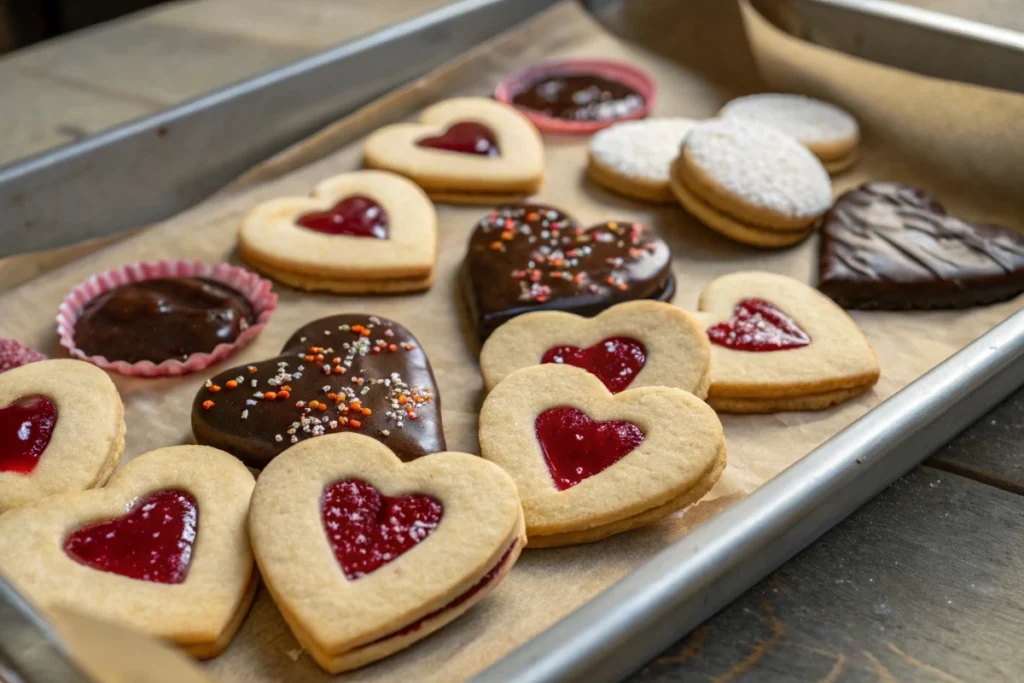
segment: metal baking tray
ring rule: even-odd
[[[769,482],[672,545],[607,590],[473,679],[479,682],[613,681],[627,675],[728,603],[910,469],[1024,383],[1024,311],[1018,312],[873,410]],[[0,256],[56,247],[126,230],[172,215],[204,198],[259,161],[387,91],[418,76],[553,4],[556,0],[462,0],[444,8],[165,111],[0,169]],[[1024,35],[880,0],[748,0],[769,19],[790,33],[844,52],[924,74],[1024,92]],[[28,658],[6,638],[0,640],[0,673],[6,656],[16,658],[25,683],[70,679],[53,678],[54,657]],[[590,0],[586,5],[614,32],[617,5],[645,0]],[[37,638],[54,639],[53,634],[35,619]],[[27,604],[20,603],[18,612],[32,614]]]

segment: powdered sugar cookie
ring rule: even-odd
[[[514,482],[501,468],[470,454],[443,452],[404,465],[385,445],[359,434],[334,434],[298,444],[273,461],[261,474],[252,499],[250,530],[256,558],[271,595],[303,648],[328,672],[335,673],[359,667],[399,651],[448,624],[486,596],[510,570],[525,543],[522,511]]]
[[[243,259],[254,267],[287,284],[305,289],[355,293],[367,292],[384,293],[423,290],[432,282],[437,246],[437,219],[433,204],[420,188],[403,177],[384,171],[357,171],[328,178],[317,185],[311,197],[289,197],[270,200],[255,207],[243,221],[239,234],[239,246]]]
[[[678,154],[683,138],[697,122],[687,118],[663,118],[618,123],[594,135],[590,143],[588,173],[593,181],[619,194],[647,201],[671,202],[675,199],[669,185],[671,167]]]
[[[125,427],[122,402],[116,388],[106,373],[86,362],[75,360],[49,360],[29,363],[0,374],[0,511],[29,504],[50,495],[87,489],[102,485],[108,479],[118,463],[124,448]]]
[[[546,363],[555,363],[580,367],[597,376],[612,393],[647,386],[663,386],[679,388],[705,398],[710,379],[710,347],[702,325],[691,315],[670,304],[652,301],[635,301],[615,305],[591,319],[565,312],[545,311],[526,314],[512,319],[500,327],[488,338],[481,351],[480,364],[485,386],[489,392],[508,375],[521,368]]]
[[[383,127],[369,136],[363,145],[366,166],[394,171],[411,179],[435,199],[454,203],[491,204],[507,202],[536,192],[543,180],[544,168],[544,151],[540,134],[528,118],[514,108],[487,98],[465,97],[439,102],[423,111],[418,123],[401,123]]]
[[[694,395],[676,388],[646,387],[611,394],[597,377],[577,367],[548,364],[524,368],[507,376],[486,398],[480,416],[480,444],[483,457],[501,466],[515,480],[523,506],[530,546],[549,547],[586,543],[652,523],[700,499],[711,489],[725,467],[726,453],[723,431],[715,412]]]
[[[834,105],[802,95],[775,93],[764,93],[737,98],[727,103],[719,112],[720,116],[730,118],[738,117],[757,121],[777,129],[802,143],[812,151],[830,171],[838,171],[852,164],[856,157],[856,149],[860,137],[858,124],[850,114]]]
[[[105,488],[56,496],[0,515],[0,570],[33,601],[45,608],[59,606],[170,641],[196,657],[213,657],[227,646],[241,622],[255,592],[256,580],[245,525],[254,478],[240,462],[223,452],[202,446],[178,446],[155,450],[136,458],[115,474]]]
[[[766,412],[823,409],[867,391],[879,380],[880,368],[876,354],[853,320],[838,306],[820,292],[792,278],[770,273],[742,272],[721,277],[709,283],[701,295],[699,304],[711,343],[712,375],[708,401],[716,410],[728,412]]]

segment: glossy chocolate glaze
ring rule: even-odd
[[[241,332],[255,322],[255,315],[251,304],[241,293],[222,283],[210,279],[189,277],[156,279],[122,285],[95,298],[87,304],[75,327],[75,344],[87,354],[103,356],[110,360],[121,360],[131,363],[147,360],[157,363],[170,359],[184,360],[194,353],[212,351],[218,344],[235,342]]]
[[[462,278],[465,298],[479,336],[484,339],[501,324],[516,315],[537,310],[562,310],[590,317],[617,303],[644,298],[670,300],[675,291],[670,269],[671,256],[667,244],[642,225],[630,222],[607,222],[585,228],[577,225],[571,217],[552,207],[532,204],[513,204],[494,210],[478,223],[471,237]]]
[[[842,195],[824,218],[819,267],[819,289],[845,308],[871,309],[960,308],[1008,299],[1024,291],[1024,235],[1006,227],[988,224],[972,224],[947,214],[945,208],[926,192],[910,186],[887,182],[871,182]]]
[[[405,461],[445,449],[439,392],[426,355],[413,335],[400,324],[378,317],[360,314],[342,314],[311,322],[297,331],[285,345],[280,356],[265,361],[231,368],[210,379],[197,393],[192,408],[192,428],[198,443],[226,450],[250,466],[260,468],[291,445],[322,433],[353,431],[377,438]],[[371,411],[369,416],[348,406],[354,398]],[[268,400],[267,392],[279,393],[287,386],[288,397]],[[371,330],[368,336],[351,330],[358,325]],[[359,422],[358,428],[344,422],[352,418]],[[413,418],[408,415],[407,406],[415,406]],[[311,406],[311,401],[326,405],[326,409]],[[344,399],[341,403],[327,394],[335,394]],[[237,388],[228,388],[231,380],[237,382]],[[321,352],[311,351],[314,347],[323,347]]]
[[[632,114],[644,106],[645,98],[637,91],[621,82],[594,75],[583,74],[571,75],[546,75],[513,96],[512,103],[517,106],[539,112],[551,117],[577,121],[612,121]]]

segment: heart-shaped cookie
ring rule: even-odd
[[[245,525],[254,479],[245,467],[226,453],[201,446],[178,446],[155,450],[136,458],[115,474],[103,489],[59,495],[0,515],[0,570],[21,590],[43,608],[62,606],[105,621],[127,626],[174,643],[196,657],[213,657],[227,646],[241,622],[255,593],[256,581]]]
[[[488,395],[481,410],[479,435],[482,456],[502,467],[515,480],[522,501],[530,546],[551,547],[591,542],[627,530],[651,524],[703,497],[718,479],[727,461],[723,429],[713,410],[693,395],[680,389],[647,386],[612,395],[597,377],[579,368],[554,364],[526,367],[509,375]]]
[[[252,209],[242,223],[239,234],[239,249],[244,260],[258,270],[288,285],[309,290],[323,290],[341,293],[392,293],[427,289],[432,282],[437,246],[437,219],[433,204],[420,188],[405,178],[385,171],[357,171],[331,177],[318,184],[310,197],[284,197],[265,202]]]
[[[892,182],[870,182],[842,195],[824,218],[819,265],[819,289],[845,308],[870,309],[911,309],[960,308],[1005,300],[1024,292],[1024,236],[1019,231],[993,224],[972,224],[950,215],[932,196],[917,188]]]
[[[514,200],[536,192],[543,180],[544,168],[544,148],[540,135],[529,119],[514,108],[487,98],[465,97],[439,102],[424,110],[417,123],[401,123],[383,127],[367,137],[364,146],[365,164],[370,167],[390,170],[412,179],[436,201],[466,204],[496,204]]]
[[[815,289],[786,276],[760,272],[740,272],[721,277],[709,283],[700,296],[699,305],[711,344],[711,384],[707,401],[719,412],[768,412],[823,409],[868,391],[878,380],[880,371],[878,358],[856,323],[838,306]]]
[[[195,397],[192,413],[192,428],[198,443],[224,449],[259,469],[284,450],[305,439],[337,431],[356,431],[384,442],[405,461],[445,449],[439,393],[427,356],[414,336],[400,324],[376,316],[361,314],[342,314],[314,321],[296,331],[275,358],[226,370],[206,381]]]
[[[30,363],[0,374],[0,511],[28,504],[53,494],[84,490],[102,485],[117,466],[124,448],[125,428],[122,403],[116,388],[105,372],[86,362],[75,360],[48,360]]]
[[[348,433],[302,442],[275,459],[261,474],[253,498],[249,522],[253,548],[267,587],[301,646],[327,671],[333,673],[359,667],[403,649],[449,623],[487,595],[512,567],[525,543],[522,512],[514,482],[501,468],[469,454],[444,452],[405,465],[387,447],[365,436]]]
[[[671,300],[676,286],[671,273],[671,254],[665,242],[640,223],[611,221],[588,227],[579,226],[573,218],[554,207],[532,204],[513,204],[494,209],[478,223],[471,236],[462,276],[464,293],[475,327],[481,339],[486,339],[499,325],[522,313],[543,310],[562,310],[584,316],[592,316],[615,304],[636,299]]]
[[[564,312],[546,311],[525,314],[512,319],[500,327],[488,338],[481,351],[480,364],[485,386],[489,392],[508,375],[521,368],[544,363],[556,363],[580,367],[597,376],[612,393],[645,386],[676,387],[705,398],[710,380],[710,346],[702,325],[691,315],[668,303],[649,301],[634,301],[616,305],[590,319]]]

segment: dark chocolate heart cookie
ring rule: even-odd
[[[503,206],[491,212],[478,223],[471,237],[463,274],[463,287],[470,314],[480,338],[484,339],[500,325],[514,316],[538,310],[560,310],[591,317],[614,304],[637,299],[671,300],[676,286],[670,270],[671,254],[665,242],[639,223],[611,221],[584,228],[562,211],[545,205],[517,204]]]
[[[192,413],[192,428],[198,443],[231,452],[250,466],[260,468],[294,443],[322,434],[353,431],[379,439],[405,461],[446,449],[441,420],[440,398],[427,356],[413,335],[400,324],[379,317],[360,314],[341,314],[308,323],[290,338],[277,358],[229,369],[208,380],[195,397]]]
[[[970,223],[950,215],[931,195],[915,187],[889,182],[872,182],[841,195],[824,218],[819,267],[819,289],[847,309],[916,309],[961,308],[1009,299],[1024,291],[1024,234],[999,225]]]

